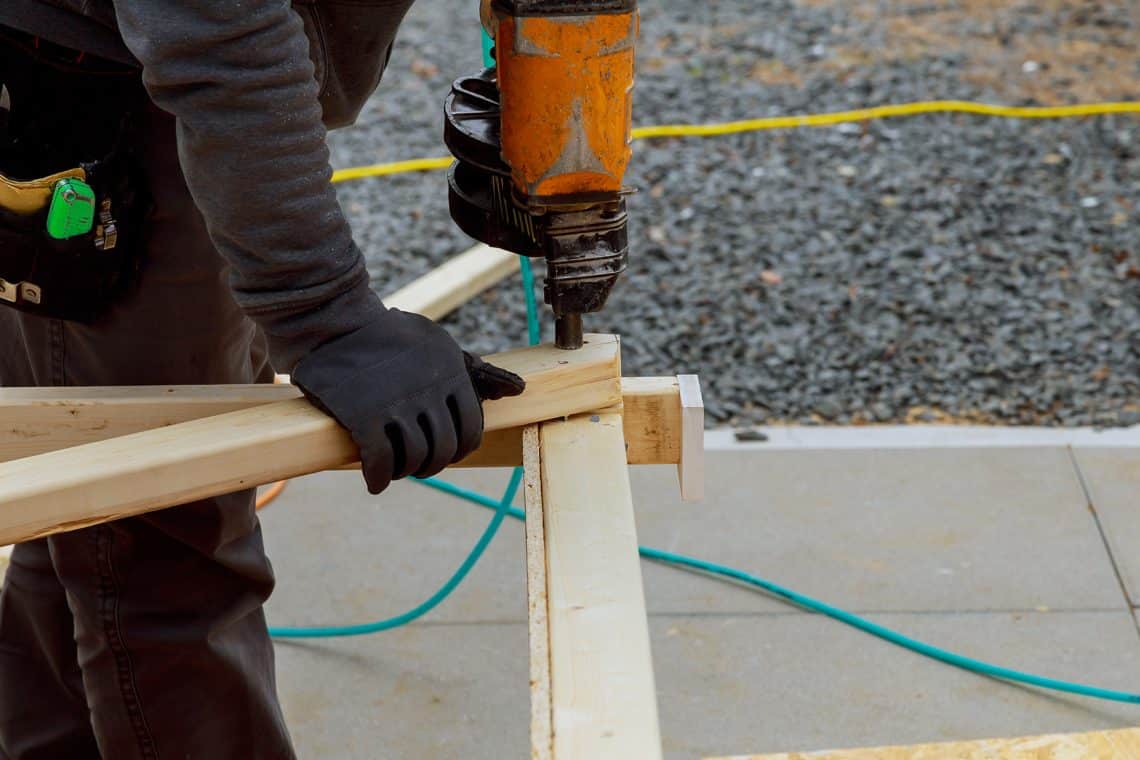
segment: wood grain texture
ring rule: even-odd
[[[406,286],[383,298],[384,303],[389,307],[420,314],[434,320],[438,320],[519,269],[519,257],[512,253],[480,244],[453,258]]]
[[[623,378],[623,424],[627,448],[627,463],[632,464],[672,464],[681,462],[682,407],[678,377],[633,377]]]
[[[812,752],[733,756],[722,760],[1140,760],[1140,728],[1116,730],[970,741]]]
[[[8,461],[229,412],[302,397],[299,389],[288,385],[259,384],[255,385],[12,388],[0,388],[0,462]]]
[[[546,556],[554,757],[560,760],[653,760],[662,754],[647,620],[628,472],[625,458],[621,415],[608,412],[540,425],[540,451]]]
[[[530,731],[532,760],[552,760],[553,745],[550,670],[549,628],[547,586],[546,553],[544,529],[539,426],[527,426],[522,432],[525,507],[526,511],[525,534],[530,665],[531,726]]]
[[[106,521],[351,463],[357,458],[357,450],[346,431],[303,399],[291,399],[0,464],[0,545]],[[528,388],[521,396],[484,404],[485,423],[488,430],[508,428],[612,405],[621,400],[619,345],[616,336],[590,335],[584,348],[571,353],[545,345],[497,355],[490,360],[527,378]]]
[[[22,458],[284,400],[303,398],[296,386],[263,384],[223,386],[157,386],[54,388],[20,388],[0,390],[0,462]],[[621,387],[628,464],[676,464],[680,462],[682,427],[681,401],[677,378],[621,378]],[[522,426],[487,432],[481,449],[455,466],[462,467],[519,466],[522,462]],[[357,462],[344,466],[355,470]]]

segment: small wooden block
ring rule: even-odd
[[[698,501],[704,498],[704,407],[698,375],[679,375],[678,379],[681,405],[681,447],[678,471],[682,500],[687,501]]]

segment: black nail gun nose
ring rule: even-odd
[[[628,242],[624,176],[630,159],[631,103],[638,18],[636,0],[484,0],[484,20],[494,41],[496,66],[455,82],[445,104],[445,142],[456,159],[449,176],[450,215],[464,232],[487,244],[530,257],[544,257],[548,264],[543,298],[555,313],[556,345],[570,350],[582,347],[582,314],[601,310],[628,260]]]

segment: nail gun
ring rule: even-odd
[[[543,297],[555,314],[555,345],[574,350],[583,344],[582,314],[601,310],[628,261],[628,242],[624,176],[630,159],[631,111],[638,15],[636,0],[483,0],[482,19],[494,43],[495,66],[455,81],[445,103],[445,142],[457,160],[449,173],[449,201],[452,218],[463,231],[482,242],[528,257],[544,257],[548,265]]]

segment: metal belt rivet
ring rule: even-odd
[[[16,303],[18,299],[18,289],[16,284],[10,283],[3,279],[0,279],[0,299],[12,303]]]
[[[21,298],[26,301],[33,304],[40,304],[42,299],[42,292],[39,286],[33,283],[24,282],[19,285],[19,293]]]

